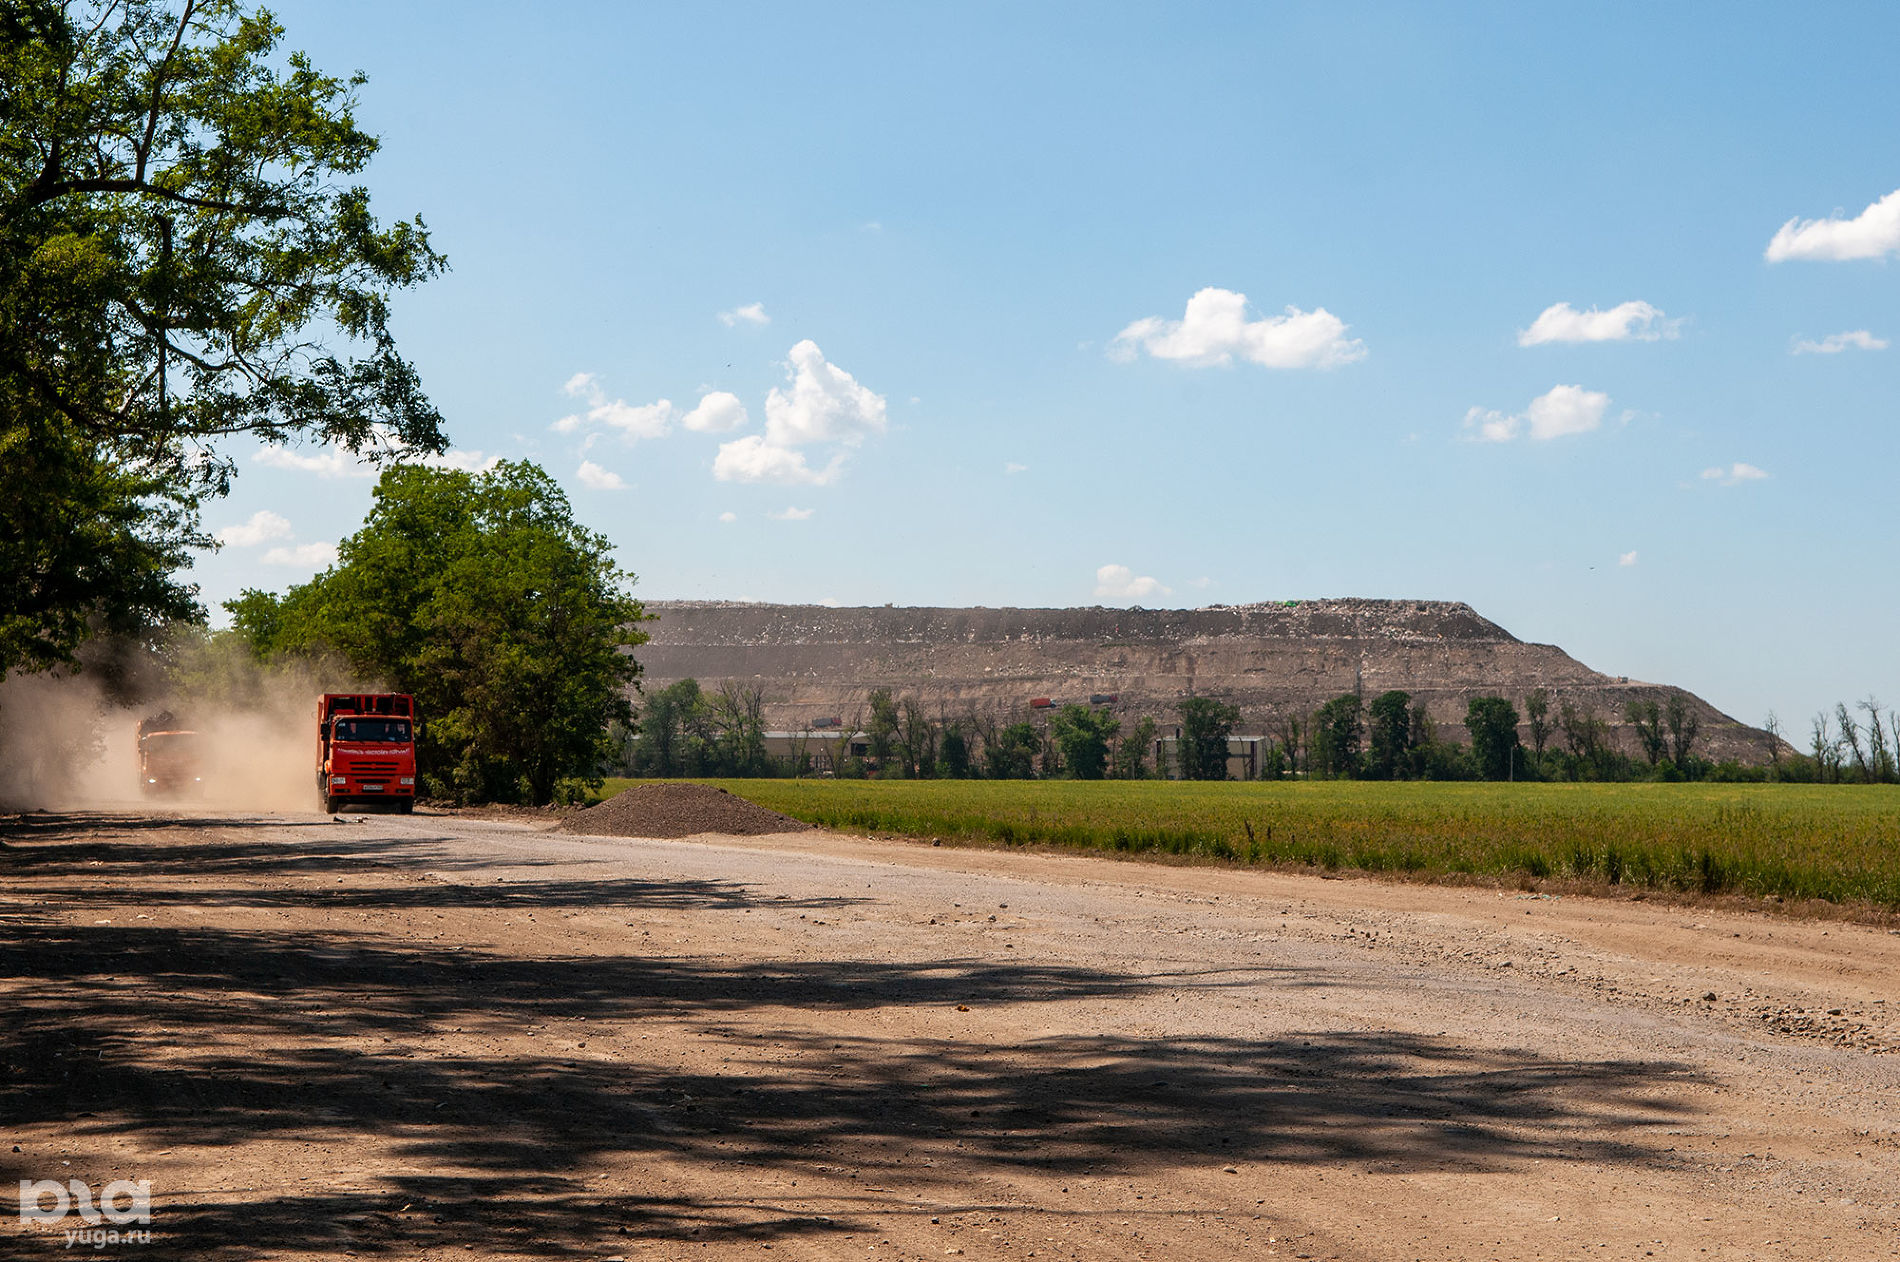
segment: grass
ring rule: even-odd
[[[1275,783],[711,780],[764,807],[828,828],[1006,844],[1070,847],[1114,853],[1192,856],[1249,864],[1359,870],[1420,878],[1564,879],[1650,890],[1870,905],[1890,912],[1900,909],[1900,787],[1662,784]],[[613,780],[604,792],[618,792],[637,781]]]

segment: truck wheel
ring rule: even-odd
[[[339,808],[339,800],[326,794],[322,798],[322,808],[325,814],[335,814]]]
[[[408,815],[413,813],[414,803],[413,798],[403,798],[398,801],[397,810],[398,814]]]

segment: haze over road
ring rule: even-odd
[[[1899,1255],[1900,938],[1881,928],[1664,906],[878,842],[820,833],[681,841],[579,838],[487,818],[37,815],[0,834],[0,1009],[8,1074],[0,1098],[0,1178],[151,1179],[155,1257],[648,1257],[977,1258],[1873,1258]],[[42,1227],[26,1256],[60,1251],[60,1236]]]

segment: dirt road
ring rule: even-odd
[[[1856,1259],[1900,1257],[1900,937],[1883,929],[1657,906],[885,843],[820,834],[666,842],[557,836],[523,825],[451,817],[159,816],[33,816],[0,838],[0,1180],[151,1181],[151,1244],[106,1246],[139,1258],[826,1258]],[[79,1221],[22,1223],[9,1211],[0,1223],[7,1256],[56,1256]]]

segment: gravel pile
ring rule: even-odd
[[[568,818],[557,831],[573,834],[654,838],[677,838],[707,833],[747,836],[808,830],[810,825],[759,806],[717,787],[692,784],[645,784],[634,787]]]

